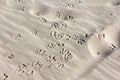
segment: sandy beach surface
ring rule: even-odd
[[[120,80],[120,48],[119,50],[120,44],[120,0],[0,0],[0,80]]]

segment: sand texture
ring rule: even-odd
[[[0,0],[0,80],[120,80],[120,0]]]

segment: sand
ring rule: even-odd
[[[0,0],[0,80],[120,80],[120,70],[119,72],[120,65],[119,60],[120,62],[120,56],[119,52],[120,42],[120,2],[119,0]]]

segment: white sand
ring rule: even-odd
[[[120,53],[119,55],[120,49],[119,50],[120,45],[120,0],[0,0],[0,80],[120,80]]]

